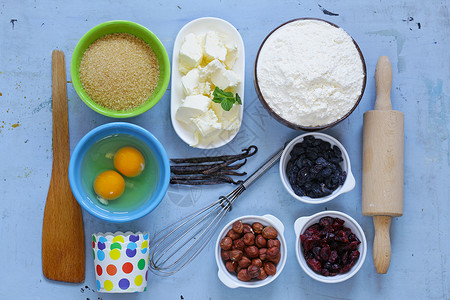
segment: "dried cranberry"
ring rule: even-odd
[[[346,245],[346,249],[349,250],[355,250],[357,249],[359,244],[360,244],[360,242],[354,241],[350,242],[350,243]]]
[[[345,273],[347,272],[354,266],[355,262],[356,261],[351,261],[351,262],[347,264],[341,268],[340,273]]]
[[[326,246],[322,248],[320,252],[320,256],[321,260],[326,261],[328,261],[329,257],[331,253],[330,247],[327,244]]]
[[[339,271],[340,269],[340,265],[336,263],[334,264],[332,264],[331,269],[334,271]]]
[[[303,247],[306,252],[310,251],[313,247],[317,245],[320,241],[321,240],[319,236],[318,235],[316,236],[306,237],[302,243]]]
[[[359,259],[360,255],[360,252],[357,250],[353,251],[352,250],[350,257],[350,259],[354,262],[355,262]]]
[[[313,227],[311,227],[307,229],[304,234],[306,236],[313,236],[321,234],[319,233],[321,232],[317,229]]]
[[[329,257],[328,261],[331,263],[334,263],[336,260],[338,256],[337,252],[336,250],[332,250]]]
[[[343,225],[345,221],[341,219],[337,218],[334,218],[334,221],[332,225],[333,227],[333,229],[338,230],[343,228]]]
[[[321,264],[317,259],[313,258],[307,261],[308,264],[314,272],[320,272],[322,268],[322,266]]]
[[[349,252],[345,252],[341,257],[341,260],[344,265],[348,263],[348,258],[349,260],[348,253]]]
[[[319,222],[320,226],[325,227],[331,226],[333,223],[333,219],[330,217],[324,217],[322,218],[321,218]]]
[[[341,230],[337,233],[335,240],[339,242],[345,243],[349,242],[348,241],[347,233],[345,231]]]
[[[309,226],[300,237],[301,244],[303,249],[303,254],[307,263],[312,270],[324,276],[333,276],[347,272],[353,267],[361,255],[357,249],[361,242],[356,235],[352,232],[350,228],[344,226],[345,221],[341,219],[327,216],[320,219],[319,222]]]

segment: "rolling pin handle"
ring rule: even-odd
[[[392,68],[390,60],[387,56],[380,56],[377,63],[375,72],[376,98],[375,106],[375,110],[392,110],[392,106],[391,102],[390,97],[392,82]]]
[[[389,268],[391,257],[390,229],[391,220],[391,216],[373,216],[373,219],[375,231],[375,235],[373,247],[373,257],[374,263],[377,273],[382,274],[386,274]]]

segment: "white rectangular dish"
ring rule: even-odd
[[[206,17],[193,20],[185,25],[179,32],[175,40],[172,59],[171,101],[171,119],[174,130],[181,139],[188,144],[196,148],[205,149],[210,149],[217,148],[226,144],[232,140],[238,132],[242,121],[244,105],[245,62],[245,51],[242,38],[234,26],[222,19],[210,17]],[[211,30],[228,37],[237,45],[238,55],[233,67],[231,70],[238,75],[241,81],[234,91],[241,97],[242,105],[239,105],[239,129],[232,131],[222,130],[219,135],[212,138],[205,138],[197,142],[194,134],[195,130],[193,127],[181,122],[176,119],[175,115],[183,100],[186,96],[184,93],[181,80],[182,75],[179,69],[179,56],[180,48],[186,35],[192,33],[199,35],[205,34]]]

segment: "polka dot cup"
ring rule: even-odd
[[[97,291],[105,293],[124,293],[141,292],[146,291],[147,287],[148,263],[149,251],[148,249],[149,237],[148,233],[117,232],[113,234],[108,232],[104,234],[102,233],[93,234],[92,241]]]

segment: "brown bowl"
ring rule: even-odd
[[[347,112],[344,116],[337,120],[331,123],[323,125],[317,126],[304,126],[290,122],[283,118],[279,115],[273,111],[264,98],[261,91],[258,83],[257,68],[258,61],[261,50],[267,40],[275,31],[289,23],[302,20],[313,20],[325,22],[335,27],[340,28],[340,27],[328,21],[316,18],[297,18],[284,23],[277,27],[269,33],[263,41],[258,51],[255,62],[254,69],[254,83],[257,95],[264,108],[268,111],[270,115],[276,119],[280,123],[293,129],[307,131],[316,131],[331,128],[345,119],[354,111],[360,102],[363,96],[365,89],[367,77],[366,67],[365,60],[361,51],[358,45],[352,37],[352,40],[359,54],[363,67],[364,78],[362,87],[360,95],[351,110]]]

